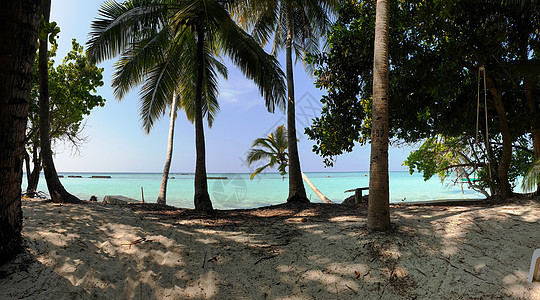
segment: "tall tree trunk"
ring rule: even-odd
[[[41,12],[39,1],[29,0],[20,0],[16,1],[5,1],[0,12],[0,39],[3,43],[0,43],[0,264],[8,260],[19,251],[21,242],[22,219],[21,194],[25,131],[27,124],[27,115],[32,82],[32,74],[36,50],[36,43]]]
[[[497,176],[499,180],[501,196],[505,198],[511,197],[513,194],[511,186],[509,182],[508,176],[512,155],[512,138],[507,119],[506,113],[502,99],[502,95],[495,85],[493,79],[486,73],[486,77],[489,90],[493,97],[496,110],[499,118],[499,122],[502,138],[502,152],[497,171]]]
[[[76,197],[67,192],[59,180],[54,164],[49,134],[50,128],[49,96],[48,77],[48,36],[44,41],[40,41],[39,46],[39,59],[38,63],[39,73],[39,119],[40,135],[41,151],[43,167],[49,193],[53,202],[58,203],[77,203],[81,201]],[[45,21],[48,22],[50,13],[51,0],[43,0],[43,16]]]
[[[33,168],[27,177],[27,186],[26,193],[28,197],[34,197],[36,196],[37,188],[39,182],[41,167],[41,159],[37,152],[40,149],[36,148],[32,156]]]
[[[295,117],[295,105],[294,84],[292,55],[292,20],[290,4],[287,4],[286,13],[287,32],[286,45],[286,65],[287,87],[288,94],[287,109],[288,155],[289,153],[289,193],[287,202],[292,203],[309,203],[303,183],[302,179],[302,175],[299,158],[297,144]]]
[[[196,150],[195,186],[194,204],[197,211],[202,211],[210,213],[213,211],[212,203],[209,196],[208,191],[205,156],[205,145],[203,121],[202,108],[202,98],[203,90],[202,88],[204,72],[204,45],[205,33],[204,28],[197,26],[197,74],[195,98],[195,128]]]
[[[27,184],[26,195],[29,197],[36,197],[37,188],[39,181],[41,169],[41,158],[39,146],[39,133],[38,128],[33,128],[32,132],[35,136],[34,137],[32,148],[32,158],[33,170],[30,170],[30,159],[28,155],[27,160]]]
[[[176,114],[176,106],[177,108],[176,102],[177,100],[176,93],[173,93],[172,101],[171,103],[170,122],[168,140],[167,152],[165,164],[159,193],[157,200],[158,204],[166,205],[166,199],[167,185],[172,158],[173,148],[174,133]]]
[[[389,67],[389,56],[388,52],[389,28],[389,0],[377,0],[376,9],[374,56],[372,121],[371,144],[370,176],[369,185],[368,219],[367,224],[370,229],[383,231],[390,229],[389,194],[388,155],[389,134],[388,130],[389,126],[388,105],[389,79],[388,80]]]

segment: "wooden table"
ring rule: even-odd
[[[363,190],[369,190],[369,187],[362,187],[364,188],[359,188],[347,190],[346,189],[345,193],[349,192],[353,192],[354,190],[355,194],[354,199],[355,199],[355,203],[359,204],[362,200],[362,196]]]

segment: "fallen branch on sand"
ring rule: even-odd
[[[151,242],[154,240],[149,240],[145,238],[141,238],[139,239],[138,239],[130,243],[124,244],[120,244],[122,245],[129,246],[128,250],[129,249],[131,248],[131,246],[145,242]]]

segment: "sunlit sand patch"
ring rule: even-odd
[[[322,270],[308,270],[302,274],[302,281],[307,282],[314,281],[319,282],[326,286],[326,290],[331,293],[335,293],[337,294],[346,292],[348,293],[351,289],[355,291],[359,288],[358,282],[352,279],[346,279],[341,276],[335,275]],[[355,278],[351,276],[350,278]]]
[[[508,275],[503,278],[502,282],[506,295],[514,298],[525,299],[539,299],[532,296],[540,294],[540,283],[526,284],[528,273],[520,270],[515,270],[513,273]]]
[[[366,219],[356,216],[340,216],[336,217],[333,217],[328,220],[331,222],[358,222],[363,221]]]

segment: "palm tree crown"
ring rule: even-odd
[[[266,53],[251,36],[234,23],[224,5],[228,5],[231,1],[201,0],[132,0],[121,3],[110,1],[105,3],[100,12],[102,17],[93,22],[91,36],[89,43],[89,54],[94,60],[99,61],[120,54],[138,63],[145,67],[133,70],[145,71],[152,67],[153,81],[146,81],[142,94],[143,98],[142,114],[144,119],[145,111],[150,116],[162,111],[164,105],[160,106],[160,97],[165,99],[177,90],[184,100],[184,108],[189,112],[193,112],[196,134],[195,200],[195,209],[209,212],[213,210],[207,188],[204,134],[202,119],[204,110],[209,108],[209,102],[203,99],[217,96],[216,70],[223,74],[223,65],[219,63],[220,54],[228,56],[235,65],[241,69],[248,78],[254,81],[265,100],[267,109],[272,112],[276,107],[284,107],[285,99],[285,86],[282,72],[276,59]],[[119,81],[134,84],[140,84],[143,77],[140,72],[129,72],[126,76],[127,80],[122,81],[121,70],[117,77]],[[114,91],[120,96],[124,94],[121,88]],[[161,82],[159,90],[153,82]],[[124,64],[122,68],[129,68],[130,64]]]
[[[246,161],[249,166],[250,166],[259,161],[264,160],[268,160],[268,163],[258,168],[251,174],[250,179],[252,179],[266,169],[277,167],[281,175],[283,176],[287,174],[286,168],[288,165],[287,140],[287,132],[284,125],[278,127],[275,131],[271,133],[265,138],[257,138],[252,144],[252,148],[248,153]]]

